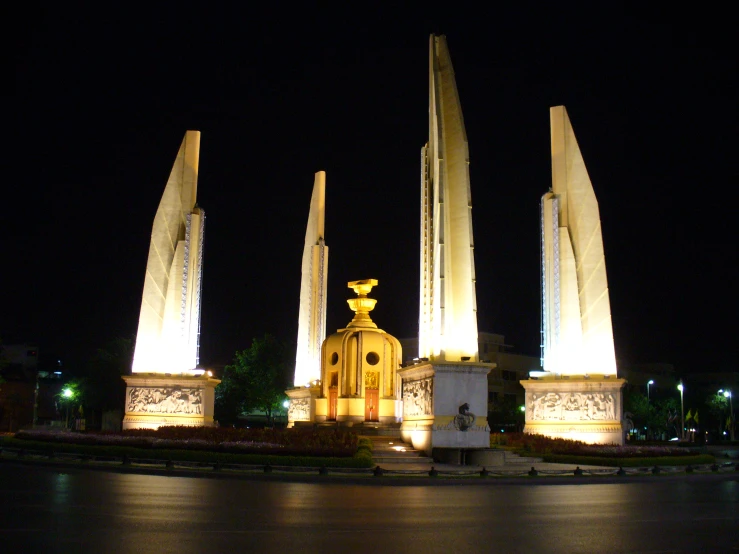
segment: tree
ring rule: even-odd
[[[729,412],[729,402],[727,397],[719,393],[714,393],[709,396],[706,401],[706,404],[713,420],[718,423],[718,431],[720,437],[724,430],[725,414]],[[729,426],[727,423],[727,429]]]
[[[8,363],[4,353],[4,350],[2,345],[2,341],[0,338],[0,388],[5,381],[2,376],[2,371],[4,370]]]
[[[253,339],[249,349],[236,352],[233,363],[225,367],[221,384],[216,389],[215,416],[221,424],[234,424],[240,415],[257,410],[266,414],[268,424],[272,423],[275,412],[279,410],[285,396],[284,392],[288,385],[288,370],[289,366],[288,351],[284,344],[271,335],[266,334],[260,339]]]
[[[132,364],[134,339],[118,337],[109,341],[95,352],[81,369],[75,373],[75,396],[78,406],[84,405],[87,414],[92,417],[93,426],[102,421],[102,413],[108,410],[122,409],[124,404],[126,384],[121,377],[129,373]]]
[[[488,412],[488,422],[491,428],[500,427],[509,427],[513,426],[515,431],[522,431],[525,423],[525,415],[517,401],[516,397],[512,395],[504,395],[503,398],[494,404],[491,411]]]
[[[660,413],[660,403],[655,400],[651,400],[644,394],[639,391],[631,390],[627,389],[624,398],[625,411],[630,413],[634,428],[638,429],[640,434],[644,433],[648,439],[654,437],[655,433],[660,433],[663,429],[663,419]]]
[[[88,362],[84,375],[85,381],[84,386],[87,391],[93,392],[94,396],[86,398],[85,405],[92,409],[103,410],[122,408],[124,403],[125,389],[125,383],[121,377],[129,373],[132,364],[134,341],[130,338],[119,337],[111,340],[102,347],[98,349]]]
[[[662,430],[666,431],[668,437],[674,433],[676,437],[680,437],[679,426],[681,423],[680,406],[678,400],[672,398],[656,402],[657,418],[659,422],[659,430],[662,431]]]
[[[59,407],[65,418],[65,427],[69,427],[70,415],[73,419],[77,411],[81,409],[82,404],[84,397],[82,391],[83,385],[81,379],[73,379],[65,384],[55,398],[56,403]]]

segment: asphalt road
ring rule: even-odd
[[[176,477],[43,468],[0,464],[0,553],[169,553],[186,554],[254,552],[265,553],[434,553],[521,552],[604,553],[739,552],[739,475],[701,476],[617,484],[497,484],[478,486],[411,486],[300,483]]]

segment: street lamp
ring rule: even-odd
[[[731,391],[727,390],[723,392],[724,397],[729,399],[730,407],[730,426],[731,424],[730,433],[730,439],[734,442],[734,421],[733,408],[732,395]],[[721,390],[718,392],[722,392]]]
[[[74,394],[71,388],[68,387],[62,390],[62,395],[67,399],[66,404],[66,413],[65,428],[68,429],[69,427],[69,407],[70,401]]]
[[[649,403],[650,397],[650,385],[653,385],[654,383],[654,381],[653,380],[649,380],[647,383],[648,401]]]
[[[684,387],[681,381],[677,386],[678,390],[680,391],[681,401],[681,439],[684,440],[684,404],[683,395]]]

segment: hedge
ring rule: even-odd
[[[616,458],[610,457],[582,456],[561,454],[542,454],[537,456],[542,458],[544,462],[620,467],[642,467],[663,466],[677,466],[711,464],[715,463],[715,458],[711,455],[706,454],[681,456],[645,457]]]

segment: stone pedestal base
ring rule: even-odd
[[[123,430],[141,428],[156,429],[162,426],[176,425],[193,426],[214,426],[213,412],[214,408],[214,388],[219,384],[220,380],[205,376],[153,374],[138,374],[122,377],[126,383],[125,413],[123,421]]]
[[[553,377],[520,381],[525,390],[525,433],[538,434],[556,438],[563,438],[580,441],[591,444],[609,444],[624,445],[624,435],[622,423],[623,413],[622,390],[626,383],[624,379],[592,376],[588,378],[574,377]]]
[[[285,392],[289,400],[288,414],[287,416],[288,422],[287,427],[291,428],[297,425],[303,425],[316,422],[316,400],[320,393],[320,386],[313,386],[309,388],[304,387],[289,389]]]
[[[487,375],[497,364],[462,362],[424,362],[397,371],[402,381],[403,407],[403,421],[401,427],[401,437],[403,441],[412,444],[415,449],[424,451],[429,457],[435,449],[453,449],[490,448],[490,430],[487,423]]]

